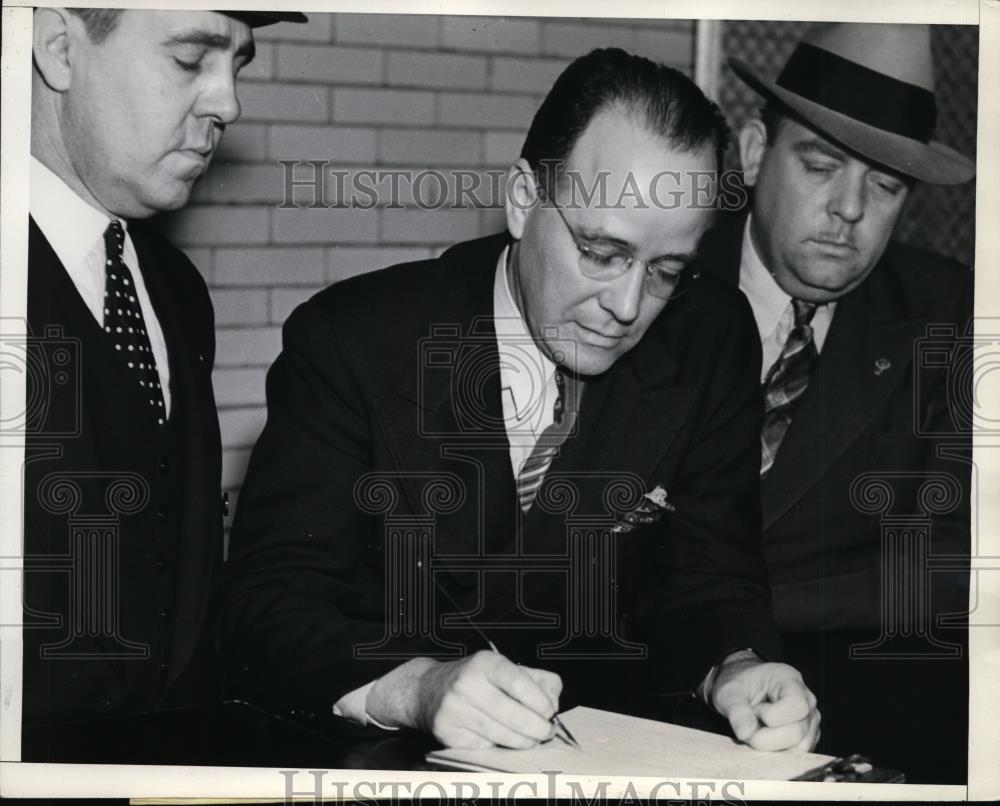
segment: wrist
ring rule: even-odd
[[[753,649],[748,648],[731,652],[711,668],[702,683],[699,693],[706,704],[713,707],[713,693],[720,678],[741,668],[762,662],[762,660]]]
[[[441,663],[430,658],[418,657],[405,662],[377,680],[368,693],[365,706],[367,714],[375,721],[383,726],[418,729],[423,721],[422,706],[425,699],[423,692],[427,675]]]

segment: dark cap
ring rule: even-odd
[[[244,22],[252,28],[260,27],[284,21],[289,22],[303,23],[308,21],[306,15],[300,12],[261,11],[228,10],[219,12],[235,18]]]

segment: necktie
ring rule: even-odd
[[[579,399],[582,383],[557,368],[555,375],[557,394],[553,409],[554,417],[553,421],[540,435],[531,453],[522,466],[517,481],[517,489],[521,508],[525,514],[530,510],[546,473],[561,446],[572,431],[576,421]]]
[[[816,304],[794,299],[792,303],[794,314],[794,323],[778,359],[768,373],[763,385],[765,411],[761,437],[762,460],[760,474],[763,479],[772,466],[783,438],[790,424],[795,406],[807,387],[810,368],[817,354],[810,323],[816,311]]]
[[[104,328],[118,353],[145,393],[152,413],[159,425],[163,425],[165,418],[165,406],[159,377],[132,275],[123,258],[124,240],[124,231],[117,219],[109,225],[104,234],[106,257],[106,273],[104,319]]]

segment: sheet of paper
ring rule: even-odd
[[[560,716],[582,747],[577,749],[557,738],[530,750],[491,749],[485,750],[446,749],[429,754],[427,760],[435,765],[471,771],[496,771],[514,773],[539,773],[557,771],[566,774],[590,774],[671,777],[789,780],[828,764],[834,757],[812,753],[756,751],[728,737],[669,724],[579,706]]]

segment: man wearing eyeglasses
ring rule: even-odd
[[[421,729],[448,746],[525,748],[557,736],[556,712],[579,704],[669,719],[678,696],[702,698],[727,719],[736,737],[759,749],[811,748],[819,734],[815,700],[795,670],[779,662],[759,541],[759,347],[746,301],[714,280],[694,279],[692,256],[706,227],[714,191],[704,181],[716,173],[728,131],[716,107],[681,73],[617,50],[600,50],[578,59],[562,74],[540,108],[508,177],[506,234],[456,245],[434,260],[394,267],[334,285],[299,308],[284,326],[284,349],[268,377],[268,422],[252,457],[236,520],[221,594],[218,639],[237,694],[273,707],[337,715],[388,729]]]

